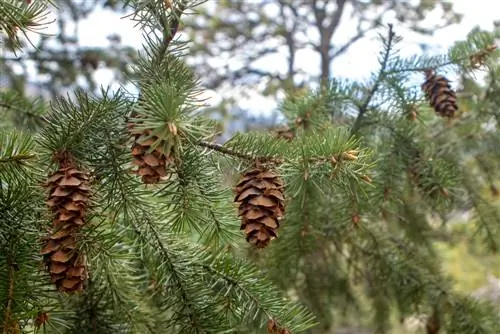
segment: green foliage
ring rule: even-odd
[[[366,83],[329,81],[315,91],[306,89],[291,95],[279,105],[295,135],[290,142],[263,131],[237,134],[223,145],[212,143],[213,124],[200,114],[198,78],[180,57],[185,44],[174,39],[182,15],[199,3],[193,1],[177,2],[169,9],[164,1],[129,1],[134,18],[145,32],[146,44],[135,65],[140,97],[129,96],[122,90],[112,93],[106,88],[95,94],[79,90],[52,103],[49,111],[44,104],[1,93],[0,102],[3,110],[0,146],[0,325],[5,333],[20,328],[26,332],[76,333],[262,333],[269,319],[290,332],[327,333],[342,325],[362,324],[381,334],[394,330],[394,319],[437,313],[445,333],[494,333],[500,322],[497,311],[485,302],[476,301],[456,290],[453,281],[442,267],[436,242],[454,241],[446,225],[446,216],[458,210],[469,210],[476,216],[470,224],[479,231],[470,239],[471,245],[480,242],[482,252],[496,252],[500,241],[497,206],[485,196],[484,188],[493,189],[499,168],[496,150],[498,111],[498,52],[489,50],[487,87],[476,87],[474,98],[463,103],[469,108],[451,123],[435,116],[416,87],[409,87],[413,73],[429,66],[462,71],[473,55],[488,47],[492,36],[478,31],[443,57],[401,59],[396,50],[401,40],[390,25],[388,35],[381,38],[380,67]],[[92,174],[92,201],[77,243],[85,255],[90,275],[82,294],[64,295],[56,291],[41,266],[40,247],[53,218],[48,214],[41,185],[49,172],[60,168],[54,158],[62,152],[71,154],[77,167]],[[258,163],[275,169],[285,182],[286,211],[275,240],[263,251],[250,248],[238,230],[238,216],[232,202],[233,176]],[[132,172],[129,125],[148,136],[160,138],[150,145],[150,151],[162,142],[166,153],[176,155],[161,183],[144,186]],[[21,107],[23,114],[11,113]]]
[[[51,2],[45,1],[38,1],[29,7],[25,1],[15,0],[3,0],[0,4],[0,17],[2,17],[2,21],[0,21],[0,33],[1,33],[8,38],[8,45],[12,48],[18,48],[20,45],[17,35],[19,29],[24,35],[28,31],[36,31],[42,28],[46,24],[45,20],[47,13],[47,5]]]
[[[18,92],[12,91],[7,91],[3,92],[0,92],[0,98],[1,104],[0,104],[2,127],[13,126],[21,130],[35,132],[43,126],[44,122],[43,115],[46,110],[46,106],[42,100],[38,98],[33,100],[28,99]]]

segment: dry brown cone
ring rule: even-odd
[[[268,334],[291,334],[291,333],[288,329],[280,327],[274,319],[269,319],[267,326],[267,330]]]
[[[132,146],[133,164],[138,168],[133,172],[140,176],[144,184],[154,184],[159,182],[167,176],[167,165],[174,163],[175,160],[171,152],[164,152],[164,141],[155,136],[152,136],[150,130],[140,131],[135,130],[133,122],[128,124],[130,133],[135,137]],[[176,135],[177,131],[174,124],[169,125],[170,132]]]
[[[426,70],[425,73],[426,81],[421,86],[421,88],[424,92],[430,104],[438,115],[449,118],[453,118],[458,109],[456,101],[456,93],[451,87],[448,80],[443,76],[435,74],[433,70]]]
[[[263,248],[267,246],[271,239],[277,237],[276,231],[279,226],[279,221],[284,213],[284,184],[281,178],[274,172],[264,167],[257,166],[245,172],[237,184],[235,190],[236,194],[235,201],[239,207],[238,215],[242,217],[241,228],[245,232],[247,241],[258,248]]]
[[[77,238],[80,228],[85,224],[85,215],[90,196],[89,179],[88,175],[76,168],[69,158],[61,161],[60,168],[48,178],[46,185],[49,194],[46,203],[50,210],[54,215],[52,231],[45,241],[45,245],[41,251],[52,281],[59,291],[66,292],[82,291],[87,277],[87,270],[84,256],[77,246]]]

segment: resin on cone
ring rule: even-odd
[[[245,233],[247,241],[258,248],[262,248],[266,247],[271,239],[277,237],[277,230],[279,226],[279,221],[284,213],[284,196],[283,194],[284,184],[281,178],[271,170],[261,167],[256,167],[243,174],[236,186],[235,190],[236,194],[235,201],[238,205],[238,213],[242,220],[241,224],[241,228]]]
[[[68,292],[82,291],[87,277],[87,270],[84,256],[78,248],[77,239],[79,231],[85,222],[85,216],[90,196],[89,179],[88,175],[75,167],[72,162],[68,160],[61,163],[61,168],[49,176],[46,185],[49,195],[46,204],[54,215],[51,234],[47,237],[41,253],[44,257],[52,281],[59,291]]]
[[[425,82],[420,86],[430,104],[437,114],[443,117],[453,118],[458,109],[456,101],[456,94],[449,84],[449,80],[440,75],[436,75],[433,70],[425,70]]]
[[[156,136],[151,135],[151,130],[138,131],[134,129],[134,124],[130,122],[128,126],[130,133],[134,136],[134,140],[132,146],[133,165],[138,166],[134,173],[140,176],[144,184],[155,184],[167,176],[167,165],[172,164],[174,159],[171,153],[172,149],[168,152],[164,152],[165,142]]]

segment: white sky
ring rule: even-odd
[[[453,0],[455,11],[465,14],[462,22],[436,32],[433,37],[421,38],[415,38],[415,36],[403,36],[405,42],[401,46],[401,55],[406,56],[421,52],[416,43],[428,42],[433,46],[432,52],[445,52],[455,41],[463,39],[470,30],[477,25],[486,30],[492,30],[494,20],[500,20],[500,13],[497,9],[500,0]],[[80,43],[86,46],[104,46],[108,45],[107,35],[118,32],[122,37],[122,43],[140,48],[142,39],[140,30],[127,18],[122,18],[114,13],[107,11],[97,10],[87,19],[79,23]],[[367,38],[359,41],[350,48],[348,52],[336,59],[333,64],[333,70],[334,76],[356,79],[366,78],[371,72],[377,69],[377,55],[380,49],[380,42]],[[317,73],[319,66],[319,60],[316,55],[312,55],[306,52],[297,54],[297,65],[311,73]],[[260,113],[274,108],[276,102],[271,99],[262,97],[257,94],[239,100],[244,104],[249,103],[260,106],[255,112]],[[355,25],[348,22],[341,25],[336,35],[340,43],[341,37],[355,31]],[[102,85],[108,85],[111,80],[110,73],[105,70],[97,70],[96,77]],[[207,92],[207,96],[212,97],[207,104],[215,103],[219,100],[214,92]],[[43,32],[48,33],[53,33],[57,31],[57,24],[55,23]],[[426,20],[435,21],[431,14]],[[277,66],[280,62],[267,62]],[[397,33],[397,23],[395,29]]]

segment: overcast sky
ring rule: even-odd
[[[427,42],[434,46],[431,51],[432,53],[445,52],[457,40],[464,39],[466,35],[473,27],[478,25],[483,29],[492,30],[494,20],[500,20],[500,12],[491,6],[500,0],[453,0],[455,10],[465,15],[461,23],[436,32],[432,38],[418,39],[414,36],[403,36],[407,42],[401,45],[401,54],[407,56],[421,52],[416,43]],[[123,18],[109,11],[97,10],[87,19],[79,23],[80,43],[87,46],[104,46],[108,45],[107,35],[118,32],[122,37],[122,43],[139,48],[141,47],[141,33],[128,18]],[[334,76],[356,79],[366,78],[371,72],[377,69],[377,55],[381,45],[373,39],[365,39],[358,42],[350,48],[348,52],[336,59],[333,64],[333,70]],[[313,73],[318,72],[320,62],[312,61],[310,54],[304,53],[297,56],[297,62],[303,69]],[[256,95],[246,99],[254,105],[260,105],[262,109],[255,112],[264,112],[275,106],[274,101]],[[355,30],[355,22],[342,24],[336,35],[340,37],[336,42],[342,42],[341,37]],[[98,79],[103,85],[107,85],[111,81],[110,73],[105,70],[98,70],[96,74]],[[44,32],[51,33],[57,32],[57,25],[55,23]],[[207,92],[207,96],[212,96],[212,102],[217,103],[217,94],[213,92]],[[426,19],[432,21],[440,18],[431,16]],[[278,63],[274,62],[273,67]]]

